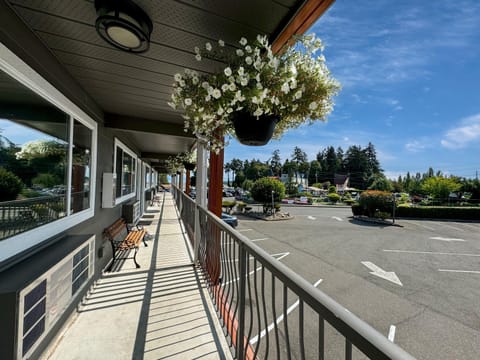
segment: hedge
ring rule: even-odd
[[[447,219],[470,220],[480,220],[480,208],[476,207],[425,207],[400,207],[396,209],[396,217],[430,218],[437,219]]]

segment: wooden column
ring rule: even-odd
[[[185,192],[188,196],[190,193],[190,184],[191,186],[190,181],[191,183],[190,178],[190,170],[187,169],[186,172],[186,177],[185,188]]]

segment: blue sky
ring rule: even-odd
[[[332,74],[342,83],[342,89],[327,123],[319,123],[290,131],[279,141],[273,140],[264,147],[247,147],[231,139],[225,150],[225,162],[235,158],[268,160],[275,149],[279,149],[283,161],[290,156],[295,146],[302,148],[312,161],[318,151],[328,146],[341,147],[345,150],[351,145],[366,146],[370,141],[375,145],[378,157],[387,177],[394,178],[407,172],[425,172],[430,166],[445,173],[474,178],[480,167],[480,0],[439,0],[435,1],[415,0],[373,0],[366,2],[354,0],[337,0],[327,12],[309,29],[322,39],[326,47],[324,54]]]

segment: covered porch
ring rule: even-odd
[[[199,65],[194,59],[194,46],[223,39],[229,47],[235,48],[240,37],[254,37],[259,33],[267,35],[276,52],[296,34],[301,34],[328,9],[334,0],[216,1],[167,1],[139,0],[134,2],[148,15],[153,25],[148,52],[140,53],[114,48],[100,37],[95,27],[97,4],[110,1],[67,1],[1,0],[0,5],[0,40],[1,120],[21,131],[34,130],[38,141],[48,137],[62,149],[61,161],[44,165],[45,172],[57,165],[60,185],[40,187],[43,196],[50,200],[52,191],[57,191],[55,205],[44,201],[34,206],[24,199],[13,199],[4,222],[15,229],[3,232],[0,241],[0,277],[11,280],[14,274],[21,274],[21,281],[0,282],[1,314],[5,321],[0,331],[0,357],[8,359],[64,358],[110,358],[114,359],[171,358],[323,358],[327,356],[350,359],[364,354],[373,359],[408,359],[409,355],[313,286],[274,259],[218,218],[221,201],[223,159],[221,155],[208,154],[203,144],[184,128],[182,113],[168,108],[174,74],[188,67],[207,74],[215,69],[215,62]],[[139,270],[130,260],[113,266],[114,272],[106,272],[112,261],[113,253],[103,231],[120,217],[130,217],[129,223],[143,222],[151,237],[138,251]],[[193,201],[184,194],[186,173],[182,172],[173,177],[171,193],[159,192],[159,174],[167,172],[166,159],[195,148],[197,152],[197,200]],[[16,226],[21,218],[18,201],[30,211],[32,221],[26,226]],[[299,302],[299,311],[289,316],[291,303]],[[23,186],[33,192],[32,175]],[[39,221],[41,210],[50,214],[45,220]],[[12,141],[10,147],[14,150],[22,144]]]

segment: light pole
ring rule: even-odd
[[[274,190],[271,191],[272,197],[272,210],[273,216],[275,219],[275,214],[274,199]]]
[[[392,217],[393,219],[392,224],[395,224],[395,218],[396,202],[396,198],[394,193],[393,195],[393,208]]]

